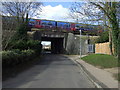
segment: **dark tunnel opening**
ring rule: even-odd
[[[43,49],[44,53],[48,53],[57,54],[62,54],[63,52],[63,42],[64,38],[52,38],[48,37],[50,38],[46,37],[42,37],[42,41]],[[45,46],[45,44],[46,44],[46,45]],[[50,45],[47,45],[48,44]]]

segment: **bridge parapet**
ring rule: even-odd
[[[43,30],[37,29],[33,28],[35,29],[32,29],[32,31],[35,31],[41,34],[41,37],[45,37],[56,38],[64,38],[66,33],[67,33],[69,32],[65,32],[61,30],[51,29],[53,30],[49,29]]]
[[[65,34],[63,33],[41,33],[41,37],[45,37],[58,38],[64,38]]]
[[[35,31],[48,32],[58,32],[67,33],[72,32],[74,31],[63,29],[65,28],[58,28],[52,27],[54,28],[39,28],[41,29],[35,28],[30,29],[33,31]]]

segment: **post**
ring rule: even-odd
[[[79,30],[80,32],[80,60],[81,58],[82,53],[81,46],[81,30]]]

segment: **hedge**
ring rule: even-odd
[[[6,51],[2,51],[2,65],[3,67],[6,66],[4,67],[9,66],[13,66],[21,63],[26,62],[30,60],[34,59],[34,58],[36,55],[35,51],[30,49],[26,50],[19,51],[21,50],[17,49],[16,50]]]
[[[26,40],[28,41],[23,40],[20,40],[16,41],[12,41],[10,44],[10,46],[14,46],[10,49],[18,49],[22,50],[31,49],[35,49],[33,50],[37,49],[41,50],[41,42],[37,40]]]

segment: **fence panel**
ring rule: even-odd
[[[105,42],[107,43],[101,43],[95,44],[95,53],[97,54],[98,53],[103,54],[107,54],[111,55],[109,44],[109,42]]]

